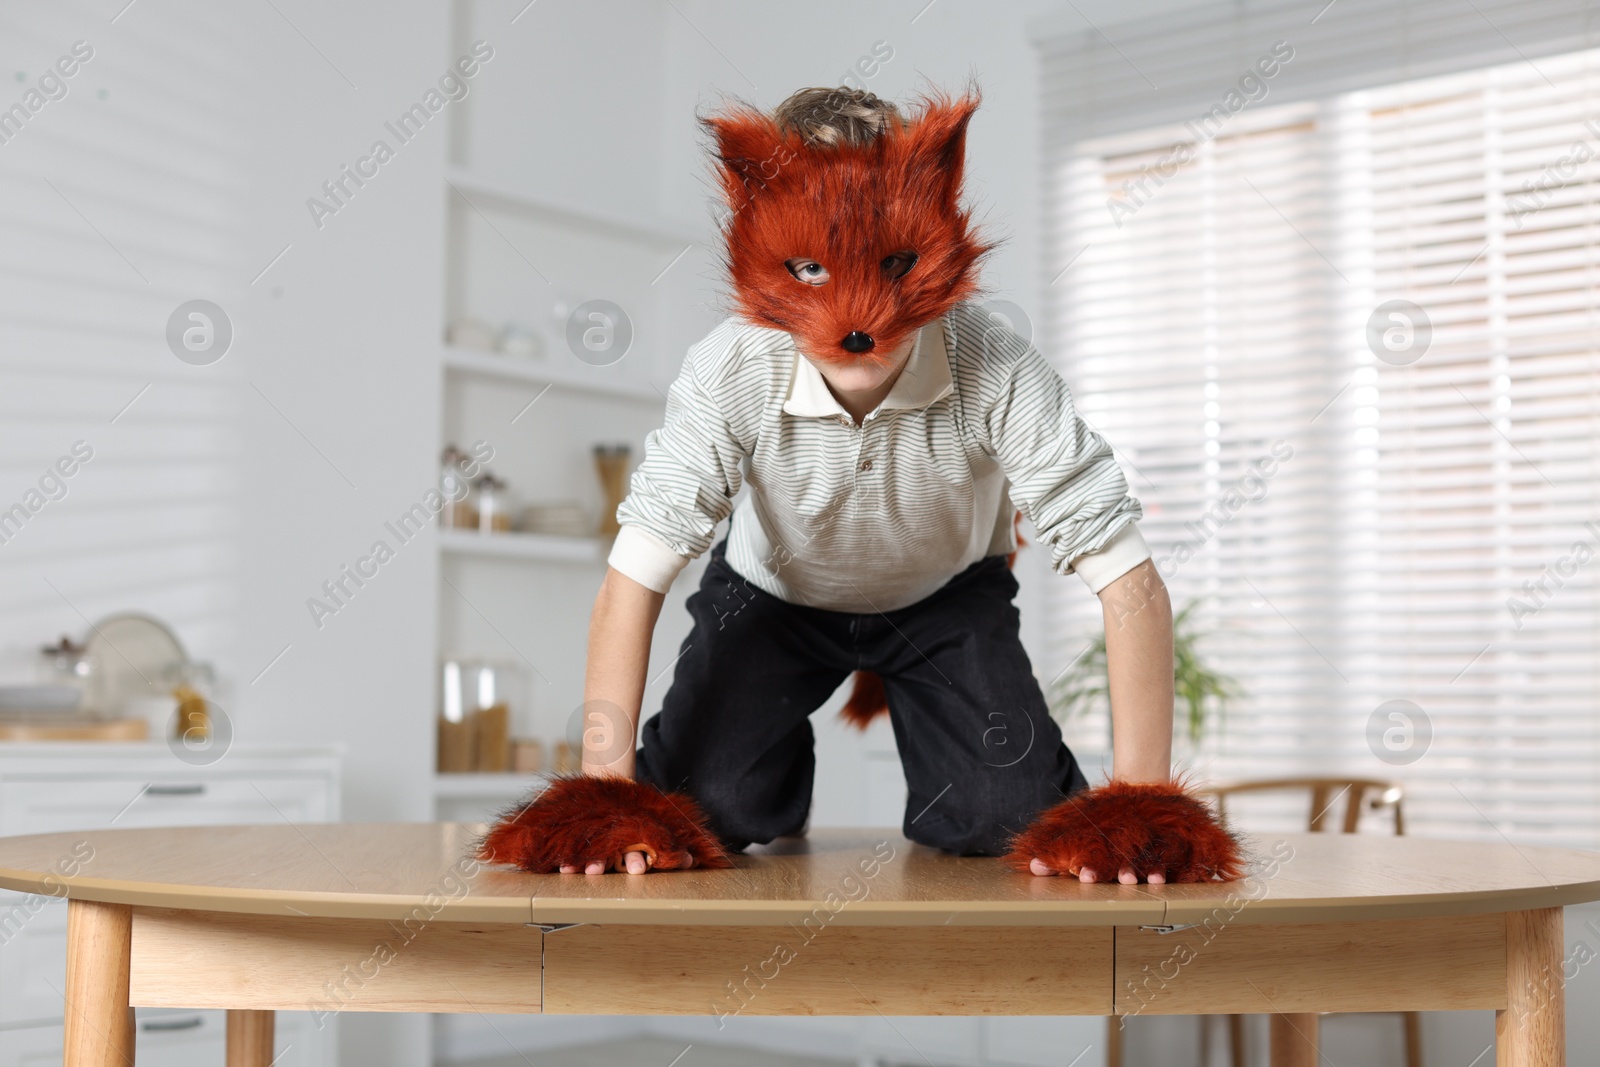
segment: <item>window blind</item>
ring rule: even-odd
[[[1346,103],[1369,160],[1345,178],[1371,206],[1369,244],[1376,300],[1412,300],[1431,320],[1431,344],[1370,363],[1376,380],[1355,406],[1359,533],[1349,597],[1353,683],[1371,697],[1403,693],[1433,719],[1433,749],[1411,767],[1422,783],[1412,809],[1423,824],[1465,834],[1488,824],[1510,836],[1594,845],[1600,820],[1600,696],[1600,586],[1592,559],[1600,547],[1600,357],[1597,353],[1595,289],[1600,220],[1594,157],[1600,157],[1600,50],[1584,52],[1357,94]]]
[[[1596,167],[1600,141],[1600,51],[1581,51],[1274,104],[1270,94],[1208,125],[1185,119],[1111,135],[1062,139],[1050,156],[1046,327],[1084,414],[1118,449],[1131,484],[1146,506],[1145,532],[1178,605],[1197,598],[1209,661],[1244,687],[1220,730],[1186,758],[1212,778],[1348,772],[1406,782],[1411,827],[1440,835],[1595,844],[1600,818],[1600,582],[1600,481],[1600,361],[1595,347]],[[1053,589],[1049,627],[1053,676],[1073,660],[1100,624],[1098,605]],[[1105,736],[1103,714],[1076,724],[1068,737]],[[1306,815],[1286,807],[1261,814],[1288,827]]]

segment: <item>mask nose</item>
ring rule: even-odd
[[[861,331],[852,331],[843,338],[841,345],[846,351],[857,354],[869,351],[874,347],[875,343],[871,336]]]

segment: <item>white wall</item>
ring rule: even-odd
[[[130,20],[113,24],[86,4],[0,6],[0,105],[8,122],[0,148],[0,512],[0,678],[30,681],[38,646],[65,633],[81,639],[95,619],[129,608],[155,612],[175,624],[192,654],[230,664],[238,633],[239,437],[236,362],[197,367],[177,360],[164,343],[165,320],[181,302],[200,296],[231,304],[247,266],[238,237],[251,151],[235,120],[252,59],[233,32],[220,29],[207,17],[160,11],[140,27]],[[73,72],[50,91],[66,95],[43,103],[18,131],[11,113],[64,56]],[[71,454],[77,441],[86,463],[69,462],[71,477],[44,483],[47,469]]]
[[[445,63],[442,9],[419,3],[400,17],[382,5],[330,7],[285,0],[227,9],[196,3],[6,4],[0,11],[5,106],[78,38],[90,42],[96,54],[71,81],[67,98],[45,106],[0,153],[0,270],[0,373],[4,373],[0,500],[15,497],[80,436],[97,450],[64,499],[45,508],[0,556],[0,637],[13,678],[34,645],[112,610],[150,610],[173,623],[193,654],[216,661],[227,682],[223,704],[240,742],[338,740],[349,745],[345,810],[352,819],[428,817],[435,563],[424,546],[408,548],[320,632],[310,622],[304,600],[379,536],[383,519],[417,497],[431,479],[436,443],[442,131],[426,131],[319,232],[304,203],[338,167],[366,150],[386,119],[432,84]],[[233,345],[221,362],[200,368],[179,361],[165,345],[165,320],[179,303],[199,296],[219,303],[234,325]],[[349,1062],[422,1063],[420,1019],[352,1017],[342,1029]]]
[[[435,478],[443,200],[439,178],[448,132],[438,117],[404,146],[383,127],[433,86],[448,63],[444,6],[327,5],[280,0],[281,15],[270,4],[229,9],[230,31],[249,42],[259,70],[240,132],[254,150],[249,216],[252,276],[289,245],[283,257],[240,296],[238,370],[241,377],[244,500],[238,667],[240,736],[264,740],[337,740],[347,744],[345,814],[350,821],[429,819],[433,723],[435,556],[427,542],[399,545],[382,524],[417,501]],[[341,1021],[343,1062],[425,1063],[425,1017],[353,1015]],[[398,552],[336,615],[315,626],[305,602],[382,537]],[[305,202],[382,137],[396,155],[318,229]],[[137,24],[137,6],[122,21]]]

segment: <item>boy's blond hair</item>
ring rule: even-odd
[[[842,87],[807,87],[793,93],[773,110],[773,117],[781,130],[798,132],[808,145],[864,145],[873,142],[891,123],[904,127],[904,120],[896,106],[865,90]]]

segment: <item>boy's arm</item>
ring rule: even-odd
[[[1109,692],[1113,723],[1113,778],[1131,782],[1167,782],[1170,776],[1174,691],[1172,612],[1168,592],[1153,562],[1147,559],[1099,591],[1104,615]]]
[[[709,548],[715,528],[732,511],[732,496],[740,489],[745,448],[718,400],[703,386],[698,365],[708,359],[716,372],[726,374],[725,362],[737,355],[734,329],[726,322],[693,348],[669,390],[663,425],[647,435],[645,457],[631,477],[629,493],[616,510],[621,529],[608,556],[608,567],[591,616],[586,670],[582,767],[585,774],[634,776],[634,750],[653,632],[666,592],[686,564]]]
[[[582,769],[585,774],[633,777],[636,740],[653,632],[665,595],[650,589],[608,566],[591,618],[586,667]]]
[[[594,605],[589,631],[584,698],[582,772],[586,775],[632,778],[635,770],[635,746],[653,632],[665,595],[649,589],[609,566]],[[628,852],[624,857],[624,868],[631,873],[642,873],[648,868],[643,852]],[[605,863],[590,863],[584,873],[605,873]],[[576,873],[576,865],[563,865],[562,873]]]
[[[1113,724],[1113,780],[1131,783],[1166,784],[1170,779],[1174,689],[1172,617],[1168,592],[1153,562],[1148,558],[1099,590],[1103,610],[1109,694]],[[1113,875],[1123,884],[1164,882],[1167,874],[1162,870],[1136,870],[1130,865],[1115,871],[1098,871],[1085,864],[1075,872],[1082,881],[1093,882]],[[1024,857],[1033,873],[1044,875],[1056,873],[1036,855]]]

